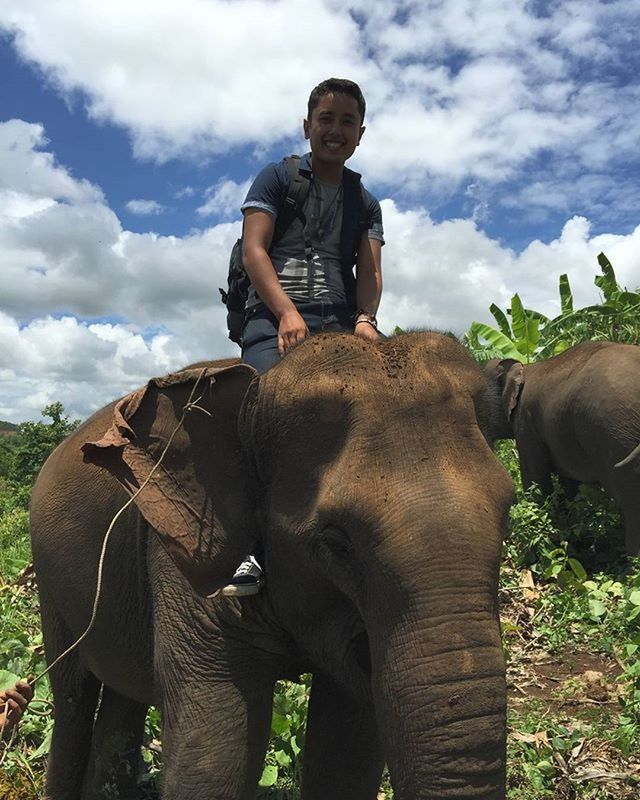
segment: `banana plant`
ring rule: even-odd
[[[535,310],[524,307],[518,294],[515,294],[506,313],[495,304],[491,304],[490,310],[497,323],[496,327],[474,321],[463,339],[477,360],[484,361],[493,358],[513,358],[526,363],[558,354],[574,344],[589,339],[605,339],[634,343],[640,343],[640,290],[630,291],[619,286],[613,267],[603,252],[597,258],[603,274],[595,276],[594,282],[603,294],[603,303],[574,309],[574,299],[567,273],[559,275],[560,314],[552,319]]]
[[[490,310],[498,325],[497,329],[484,323],[473,322],[466,336],[468,345],[477,359],[481,361],[496,357],[501,358],[511,358],[528,363],[536,355],[541,334],[541,326],[548,320],[545,316],[529,309],[525,309],[517,292],[512,298],[510,308],[507,313],[511,316],[511,322],[505,313],[495,304],[491,304]]]

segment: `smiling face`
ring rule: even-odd
[[[343,93],[332,92],[323,95],[311,115],[311,119],[304,121],[305,138],[310,140],[314,173],[321,179],[328,178],[340,177],[343,165],[355,150],[365,129],[362,125],[362,121],[356,99]]]

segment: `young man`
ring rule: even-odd
[[[331,78],[320,83],[311,93],[303,126],[311,151],[300,159],[299,173],[310,181],[308,193],[302,207],[302,215],[295,217],[277,241],[273,241],[277,218],[287,199],[291,183],[291,172],[286,162],[270,164],[259,173],[249,190],[241,209],[244,215],[243,232],[243,263],[251,281],[242,334],[242,359],[261,373],[275,365],[288,349],[313,333],[324,331],[348,331],[375,342],[379,337],[376,316],[382,290],[381,249],[384,242],[381,210],[378,202],[359,182],[360,175],[344,167],[364,135],[365,100],[358,85],[348,80]],[[263,572],[252,557],[241,565],[232,584],[223,590],[223,594],[253,594],[259,590]]]
[[[262,373],[279,361],[288,349],[311,333],[327,330],[346,330],[375,341],[378,337],[375,317],[382,289],[381,252],[383,241],[382,219],[379,202],[368,192],[360,188],[357,174],[345,168],[345,163],[359,144],[364,132],[365,101],[359,87],[351,81],[332,78],[321,83],[311,93],[308,104],[308,115],[303,124],[305,137],[310,143],[311,151],[300,159],[300,172],[312,181],[303,208],[304,220],[296,217],[278,241],[272,242],[277,216],[287,196],[290,180],[286,163],[268,165],[256,178],[241,209],[244,215],[243,236],[243,261],[251,283],[242,338],[243,360]]]

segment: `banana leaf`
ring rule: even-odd
[[[573,298],[568,276],[567,274],[561,274],[559,280],[559,291],[561,302],[561,306],[562,316],[573,312]]]
[[[489,309],[496,320],[498,324],[499,329],[506,337],[510,338],[513,336],[510,325],[506,315],[496,304],[492,303]]]
[[[513,358],[520,361],[528,361],[527,355],[519,351],[515,343],[509,337],[505,336],[502,332],[483,323],[473,322],[470,329],[476,337],[484,339],[498,352],[502,358]]]

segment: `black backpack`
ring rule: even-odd
[[[242,257],[242,238],[239,238],[233,246],[230,257],[226,290],[219,288],[222,301],[227,306],[227,325],[230,339],[239,344],[241,343],[241,333],[244,320],[246,302],[250,284],[250,279],[244,267]],[[289,170],[290,182],[288,193],[282,206],[278,211],[272,242],[274,244],[281,238],[296,217],[300,218],[304,227],[306,223],[302,208],[310,190],[310,180],[299,172],[300,156],[292,155],[285,159]]]

